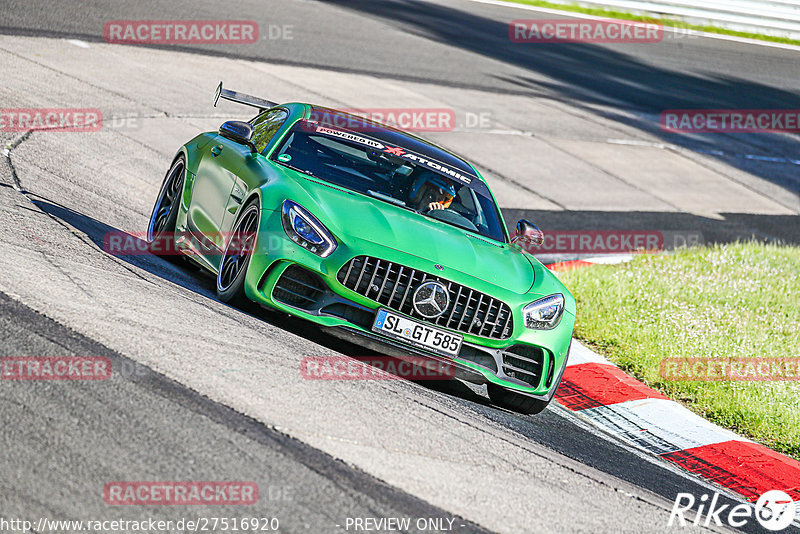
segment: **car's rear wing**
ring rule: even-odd
[[[224,87],[221,81],[217,88],[214,99],[214,107],[216,107],[219,100],[221,98],[246,105],[258,108],[260,112],[262,112],[278,105],[278,104],[261,98],[238,92],[222,88]]]

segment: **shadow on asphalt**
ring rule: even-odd
[[[664,233],[664,248],[668,250],[687,245],[695,235],[700,237],[698,244],[719,244],[750,240],[800,245],[800,218],[796,215],[766,215],[737,213],[721,215],[719,219],[681,212],[647,212],[637,211],[621,212],[599,211],[558,211],[511,209],[501,209],[508,228],[513,229],[518,220],[525,218],[538,226],[546,233],[550,230],[562,230],[579,232],[604,231],[648,231]]]
[[[552,81],[525,75],[495,77],[535,96],[543,96],[543,89],[560,96],[572,105],[585,110],[594,105],[621,106],[635,113],[603,112],[601,116],[650,133],[669,143],[692,150],[718,151],[720,139],[757,149],[760,155],[793,159],[800,150],[800,141],[780,134],[724,134],[720,133],[688,134],[664,132],[658,126],[658,115],[664,110],[687,109],[778,109],[795,110],[800,108],[800,95],[743,77],[714,74],[712,65],[704,72],[664,68],[645,62],[611,47],[582,43],[521,44],[510,41],[508,24],[470,13],[471,4],[466,2],[459,8],[419,1],[327,0],[331,4],[358,11],[366,16],[379,18],[393,27],[400,27],[414,34],[518,67],[537,75],[544,75]],[[730,165],[799,194],[797,166],[790,163],[765,165],[737,154],[716,155],[711,151],[707,157],[715,157]],[[688,53],[681,44],[693,40],[688,36],[674,38],[666,31],[662,43],[627,45],[629,50],[650,46],[672,46],[677,48],[676,55]],[[528,12],[523,18],[562,18],[557,16]],[[599,114],[593,107],[590,114]]]

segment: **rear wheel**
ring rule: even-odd
[[[147,239],[151,252],[157,255],[164,256],[174,252],[174,243],[176,223],[185,174],[185,160],[181,154],[173,163],[165,177],[151,215],[147,233]]]
[[[544,401],[514,392],[490,382],[487,386],[488,393],[492,403],[504,408],[517,412],[525,414],[537,414],[542,412],[548,405],[550,401]]]
[[[259,203],[257,199],[247,204],[242,210],[235,224],[221,261],[217,278],[216,291],[219,299],[239,306],[249,304],[244,292],[244,282],[254,247],[260,219]]]

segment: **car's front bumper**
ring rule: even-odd
[[[264,210],[255,254],[252,258],[245,283],[245,292],[251,300],[316,323],[332,335],[398,358],[413,357],[418,364],[420,358],[428,359],[434,365],[450,364],[455,368],[457,377],[476,383],[492,382],[517,392],[543,400],[551,400],[565,368],[575,316],[565,312],[558,326],[551,330],[531,330],[522,326],[521,307],[505,300],[509,295],[497,296],[510,305],[514,314],[513,331],[506,339],[491,339],[448,329],[463,336],[464,340],[458,357],[451,359],[404,343],[372,331],[376,312],[382,305],[347,288],[337,280],[337,273],[352,257],[365,254],[380,257],[389,253],[400,263],[420,262],[419,258],[367,242],[360,242],[357,251],[342,243],[331,256],[323,259],[302,248],[287,237],[281,224],[279,212]],[[523,371],[518,366],[538,372]],[[409,317],[421,323],[419,317]]]

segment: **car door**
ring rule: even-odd
[[[218,134],[203,150],[192,190],[192,200],[189,208],[187,221],[189,230],[199,239],[199,252],[204,256],[218,257],[223,244],[221,237],[222,226],[226,210],[235,182],[237,172],[251,152],[250,148]]]

